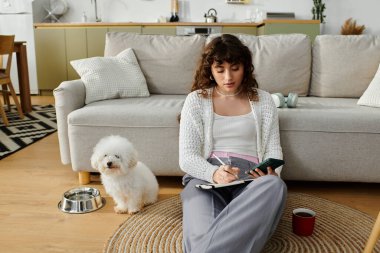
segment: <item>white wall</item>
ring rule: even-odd
[[[179,0],[180,6],[180,21],[203,22],[204,20],[203,14],[210,8],[216,9],[218,13],[218,21],[225,22],[243,22],[247,17],[247,10],[257,8],[261,9],[268,12],[294,12],[297,19],[312,19],[311,9],[313,4],[313,0],[251,0],[248,4],[240,5],[226,4],[224,0]],[[378,12],[380,9],[380,0],[323,0],[326,4],[326,23],[323,28],[323,33],[328,34],[340,34],[340,28],[346,19],[352,17],[356,20],[358,25],[366,25],[365,33],[370,34],[376,34],[380,35],[380,20]],[[156,22],[160,16],[169,17],[171,0],[98,0],[98,12],[103,21],[108,22]],[[70,8],[68,12],[62,19],[63,22],[80,22],[83,11],[86,12],[89,21],[94,21],[94,6],[90,0],[66,0],[69,4]]]

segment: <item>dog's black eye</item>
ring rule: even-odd
[[[105,154],[104,157],[107,157],[109,155]]]
[[[115,156],[118,160],[120,158],[119,155],[115,155]]]

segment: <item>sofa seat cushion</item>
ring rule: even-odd
[[[380,134],[380,112],[378,108],[364,107],[357,105],[358,99],[344,98],[330,98],[308,97],[299,97],[297,108],[279,108],[280,130],[284,131],[324,132],[349,133],[371,133]]]
[[[182,108],[186,95],[151,95],[150,97],[142,98],[131,98],[107,100],[95,102],[87,105],[80,109],[74,111],[68,115],[68,121],[69,125],[73,125],[107,127],[141,127],[146,128],[153,127],[169,127],[178,128],[179,124],[177,118]]]

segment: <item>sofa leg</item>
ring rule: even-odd
[[[89,184],[90,182],[90,172],[84,171],[82,171],[78,173],[79,177],[79,184],[82,185]]]

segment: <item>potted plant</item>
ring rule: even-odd
[[[363,34],[363,32],[365,29],[365,25],[362,25],[360,26],[356,24],[356,20],[354,20],[351,18],[350,18],[346,20],[341,28],[341,34],[344,35],[358,35]]]
[[[326,8],[325,3],[322,2],[322,0],[313,0],[314,5],[312,9],[313,18],[311,19],[316,20],[320,20],[321,23],[325,23],[325,21],[326,15],[323,14]]]

